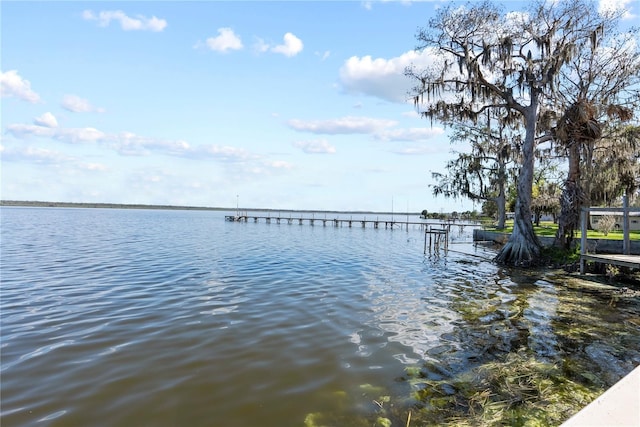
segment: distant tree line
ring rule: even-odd
[[[454,211],[449,213],[439,212],[429,212],[426,209],[421,211],[420,217],[423,219],[446,220],[475,220],[479,219],[481,215],[478,211],[468,211],[460,212]]]

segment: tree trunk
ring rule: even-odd
[[[593,169],[593,159],[594,141],[590,141],[586,146],[585,151],[586,151],[585,168],[585,178],[583,181],[582,189],[583,189],[582,195],[583,197],[581,201],[582,202],[580,207],[584,206],[589,207],[591,206],[591,191],[593,178],[594,174]],[[589,211],[586,212],[587,218],[586,222],[588,230],[592,230]]]
[[[505,228],[506,216],[506,201],[505,188],[506,174],[505,170],[506,168],[505,163],[501,157],[499,165],[498,194],[495,200],[497,207],[498,214],[497,223],[497,229],[501,230]]]
[[[582,205],[583,195],[579,184],[580,180],[580,149],[578,141],[572,141],[569,147],[568,153],[569,161],[567,178],[564,184],[560,202],[561,206],[561,212],[558,223],[558,228],[554,242],[554,246],[566,249],[570,249],[575,232],[579,225],[580,217],[580,209]]]
[[[526,133],[522,151],[522,163],[517,182],[517,192],[513,232],[495,259],[497,263],[505,265],[523,266],[536,265],[539,261],[541,246],[533,228],[531,209],[532,192],[534,165],[534,155],[537,109],[538,101],[537,97],[533,96],[531,104],[525,111]]]
[[[496,228],[500,230],[505,229],[506,217],[506,200],[504,190],[494,199],[496,203],[498,212],[497,213],[497,223]]]

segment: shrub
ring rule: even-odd
[[[597,223],[595,227],[598,231],[602,232],[606,237],[609,232],[613,230],[616,224],[616,220],[614,216],[610,215],[605,215],[600,218]]]

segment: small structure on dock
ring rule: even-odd
[[[430,227],[425,231],[424,252],[426,255],[428,247],[430,253],[439,250],[442,245],[446,253],[448,250],[449,232],[449,228],[437,228]]]

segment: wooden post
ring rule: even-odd
[[[629,233],[630,229],[629,208],[628,199],[626,195],[623,198],[623,254],[630,255],[630,238]]]
[[[580,254],[581,252],[580,261],[580,274],[584,276],[585,270],[585,258],[581,255],[587,254],[587,228],[588,208],[582,208],[581,213],[581,247]]]
[[[449,237],[450,227],[446,232],[444,238],[445,236],[445,254],[448,253],[448,249]]]
[[[427,237],[427,233],[425,229],[424,242],[424,252],[422,253],[426,254]]]

